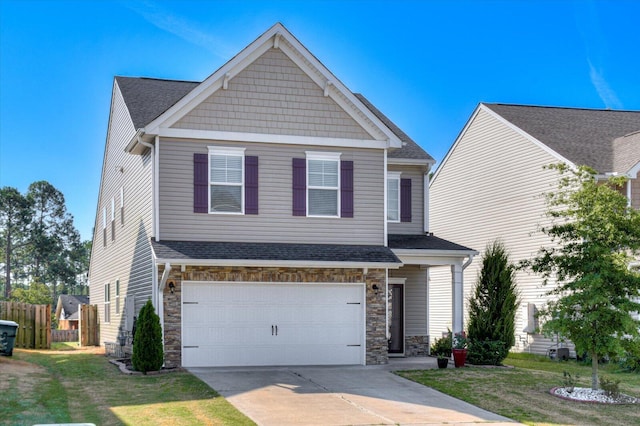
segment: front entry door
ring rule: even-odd
[[[390,318],[390,328],[389,353],[394,354],[404,354],[404,287],[402,284],[389,284],[390,296],[389,304],[390,310],[389,316]]]

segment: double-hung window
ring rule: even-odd
[[[400,222],[400,180],[401,172],[387,172],[387,222]]]
[[[340,210],[340,153],[332,153],[306,152],[307,166],[307,203],[309,216],[319,216],[338,217]]]
[[[120,281],[116,279],[115,284],[115,312],[118,316],[120,313]]]
[[[244,214],[244,148],[227,148],[209,147],[209,172],[210,193],[209,204],[211,213],[227,213]]]
[[[104,322],[109,324],[110,320],[111,307],[110,302],[110,285],[111,284],[107,283],[104,286]]]

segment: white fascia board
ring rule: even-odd
[[[285,43],[281,43],[280,50],[284,53],[314,81],[319,87],[324,88],[327,82],[331,83],[326,93],[363,128],[375,132],[376,130],[383,133],[388,139],[388,147],[393,148],[402,148],[402,141],[372,112],[329,70],[298,41],[291,34],[287,32],[291,36],[286,38],[287,42],[293,47],[291,48]],[[312,67],[316,68],[321,75],[320,77]]]
[[[354,268],[397,269],[404,265],[400,263],[372,262],[339,262],[282,260],[262,260],[240,259],[156,259],[157,263],[194,266],[237,267],[280,267],[303,268],[332,268],[349,269]]]
[[[190,129],[168,128],[160,128],[159,133],[159,137],[186,139],[213,140],[226,141],[268,143],[280,144],[324,146],[356,148],[383,149],[387,146],[387,141],[371,140],[348,139],[305,136],[251,133],[223,131],[195,130]]]
[[[625,173],[629,178],[633,179],[637,178],[638,173],[640,170],[640,162],[637,163]]]
[[[278,23],[249,45],[168,110],[146,126],[145,133],[155,135],[160,133],[162,128],[168,128],[223,86],[225,76],[231,79],[268,50],[274,46],[273,38],[278,34],[284,39],[279,41],[279,49],[284,53],[306,73],[319,87],[324,88],[327,82],[331,83],[328,94],[337,103],[359,124],[372,133],[383,133],[387,139],[385,146],[399,148],[403,145],[400,139],[369,110],[285,28]],[[322,77],[316,74],[310,65],[318,69]],[[293,51],[289,46],[290,44],[297,52]],[[355,106],[358,111],[353,111]]]
[[[149,134],[158,134],[160,127],[169,127],[176,122],[199,104],[205,99],[222,87],[225,75],[229,74],[229,79],[231,79],[256,59],[273,46],[273,44],[270,40],[276,33],[280,32],[284,29],[280,24],[276,24],[211,75],[178,102],[146,126],[145,131]]]
[[[480,111],[486,112],[513,131],[519,134],[539,147],[551,155],[557,158],[559,162],[566,163],[570,168],[575,168],[576,166],[573,162],[567,159],[543,143],[520,128],[511,123],[482,103],[479,103],[469,119],[441,162],[430,181],[430,187],[436,180],[440,171],[445,165],[449,158],[455,150],[457,146],[464,137]]]
[[[411,165],[418,166],[431,167],[435,164],[435,160],[425,159],[418,159],[396,158],[388,158],[387,162],[390,165]]]
[[[573,168],[577,166],[572,161],[566,158],[539,140],[515,125],[504,118],[495,112],[485,105],[481,103],[479,106],[479,108],[491,115],[496,119],[505,125],[509,128],[532,142],[540,148],[551,155],[557,158],[558,162],[564,163]]]
[[[456,264],[469,257],[478,255],[478,252],[474,250],[444,250],[396,249],[392,249],[393,253],[405,264],[420,265],[430,265],[435,266]]]
[[[445,155],[445,156],[434,173],[430,181],[430,186],[435,182],[439,174],[440,170],[444,167],[447,162],[449,158],[455,150],[457,146],[463,138],[471,125],[475,119],[480,109],[481,103],[475,109],[471,116],[467,121],[465,125]]]

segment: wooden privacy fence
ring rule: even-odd
[[[14,348],[35,349],[49,349],[51,345],[51,305],[33,305],[25,303],[11,302],[0,302],[0,319],[5,320],[13,321],[19,324],[14,344]]]
[[[88,305],[84,304],[80,306],[79,334],[80,340],[80,346],[98,346],[99,344],[98,310],[98,305]]]
[[[52,330],[52,342],[79,342],[79,336],[78,329],[73,329],[71,330]]]

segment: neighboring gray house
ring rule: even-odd
[[[65,330],[74,330],[79,328],[79,322],[80,316],[79,309],[81,304],[89,304],[89,297],[80,295],[69,295],[63,294],[58,297],[56,308],[55,316],[58,321],[58,329]]]
[[[428,175],[435,160],[360,95],[351,92],[280,24],[276,24],[201,83],[124,77],[115,77],[99,197],[90,270],[91,301],[100,304],[101,342],[117,342],[119,334],[131,331],[136,313],[149,298],[153,301],[163,326],[166,365],[171,366],[295,365],[306,364],[381,364],[394,355],[416,356],[429,352],[427,272],[432,265],[446,266],[455,292],[454,323],[462,326],[462,269],[477,252],[428,234]]]
[[[640,208],[640,183],[638,177],[640,166],[640,112],[528,106],[480,103],[434,174],[430,187],[431,201],[431,229],[438,235],[484,252],[487,243],[497,238],[504,242],[514,263],[535,256],[541,247],[552,243],[538,228],[549,223],[543,194],[555,190],[558,177],[557,171],[542,169],[546,165],[562,162],[573,166],[587,165],[593,168],[604,178],[611,174],[622,174],[631,178],[625,191],[633,207]],[[518,312],[516,330],[516,350],[545,353],[553,343],[534,332],[536,325],[534,315],[537,308],[546,303],[544,295],[549,289],[541,287],[541,278],[520,270],[516,276],[521,296],[521,307]],[[435,319],[430,323],[430,333],[434,335],[450,327],[450,285],[446,276],[433,269],[430,275],[431,311]],[[477,261],[464,271],[465,298],[471,295],[481,263]]]

